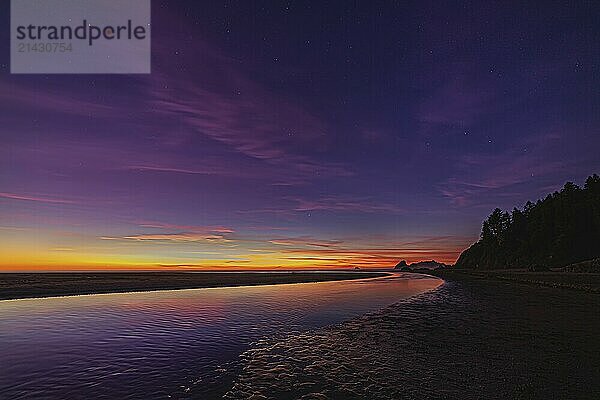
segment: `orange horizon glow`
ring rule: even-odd
[[[398,238],[388,235],[358,237],[294,235],[285,231],[258,232],[252,229],[236,229],[219,226],[188,226],[143,222],[128,224],[127,229],[108,227],[114,234],[102,234],[103,227],[86,227],[82,229],[77,226],[60,227],[4,226],[0,228],[0,239],[3,249],[0,255],[0,272],[67,271],[194,271],[218,270],[225,271],[248,270],[303,270],[376,269],[393,268],[401,259],[410,263],[429,260],[453,264],[462,250],[474,241],[473,237],[439,236],[419,236]]]
[[[399,251],[389,255],[375,255],[369,252],[349,251],[341,254],[327,253],[327,257],[323,257],[322,253],[301,252],[297,251],[273,254],[267,256],[252,256],[247,260],[203,260],[197,263],[153,262],[147,260],[133,261],[119,261],[114,259],[94,260],[81,254],[58,257],[38,255],[35,259],[27,261],[27,255],[18,255],[0,260],[0,272],[70,271],[216,271],[267,270],[346,270],[358,267],[362,270],[392,268],[401,260],[405,260],[409,263],[433,260],[449,264],[453,264],[462,249],[457,249],[447,252],[431,253],[421,256]],[[20,261],[12,264],[11,259]]]

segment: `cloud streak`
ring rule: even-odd
[[[196,233],[171,233],[169,234],[144,234],[116,237],[101,237],[102,240],[112,240],[135,241],[141,242],[150,241],[179,243],[184,242],[207,242],[214,243],[218,242],[222,243],[231,241],[223,235],[216,235],[218,234],[211,235]]]
[[[29,195],[12,193],[0,192],[0,198],[15,200],[27,201],[47,203],[52,204],[73,204],[77,203],[76,201],[67,199],[56,198],[36,195]]]
[[[497,203],[499,198],[513,198],[524,192],[520,186],[527,184],[530,192],[535,192],[539,187],[547,185],[547,179],[560,174],[565,171],[572,171],[574,167],[564,160],[556,159],[550,155],[557,152],[563,138],[559,135],[551,133],[520,140],[506,150],[492,154],[466,154],[459,157],[456,162],[457,172],[437,187],[440,191],[454,206],[461,207],[476,205],[486,206]],[[523,202],[529,199],[520,198]]]
[[[147,89],[152,107],[166,118],[185,124],[187,129],[172,132],[162,138],[167,144],[179,145],[189,142],[194,136],[199,135],[210,138],[243,155],[291,170],[296,174],[330,176],[349,176],[353,173],[343,163],[324,162],[309,155],[317,150],[323,151],[330,145],[327,125],[298,103],[273,93],[268,89],[250,80],[237,64],[206,43],[197,43],[202,56],[200,61],[192,54],[183,53],[174,59],[170,46],[159,46],[157,67]],[[174,67],[173,63],[183,63],[186,59],[195,65],[194,73],[180,73],[175,76],[168,72]]]

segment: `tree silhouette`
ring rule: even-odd
[[[456,267],[485,269],[500,268],[519,268],[541,265],[551,267],[560,266],[589,259],[600,257],[600,177],[595,174],[586,179],[583,189],[571,182],[567,182],[562,189],[535,203],[528,201],[522,210],[515,208],[510,214],[497,207],[483,223],[480,239],[462,253],[456,263]]]

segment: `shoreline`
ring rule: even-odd
[[[248,272],[244,271],[233,274],[229,272],[207,272],[199,274],[192,272],[98,272],[94,273],[76,272],[28,273],[10,273],[0,274],[0,301],[9,300],[58,297],[101,294],[112,294],[156,291],[249,286],[326,282],[384,277],[390,273],[383,272],[350,271],[336,272],[295,271],[277,272]]]
[[[456,270],[450,271],[447,270],[443,271],[432,271],[431,275],[441,278],[457,279],[466,278],[499,282],[509,282],[525,284],[532,286],[550,287],[597,294],[600,293],[600,274],[592,273],[557,272],[553,271],[543,272],[533,272],[522,270]]]
[[[243,364],[231,390],[223,397],[229,400],[246,399],[251,396],[270,398],[288,397],[292,387],[296,398],[405,398],[457,398],[475,400],[483,398],[502,399],[594,398],[600,387],[595,373],[600,360],[590,349],[598,345],[597,330],[599,321],[595,312],[599,299],[595,294],[537,287],[533,285],[517,285],[476,278],[458,273],[447,273],[444,285],[434,290],[402,300],[378,311],[315,331],[295,333],[279,338],[260,342],[241,357]]]

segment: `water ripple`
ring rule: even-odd
[[[153,292],[7,301],[0,301],[0,398],[15,399],[87,398],[112,399],[220,398],[231,386],[232,382],[241,371],[239,355],[266,338],[277,338],[292,333],[336,323],[436,287],[441,281],[407,274],[383,278],[355,281]]]

